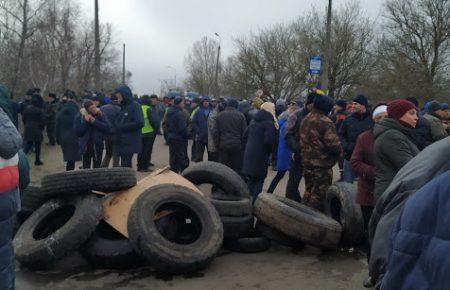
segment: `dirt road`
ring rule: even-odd
[[[101,289],[280,289],[311,289],[315,290],[330,289],[362,289],[362,282],[367,272],[367,265],[365,257],[358,251],[350,252],[325,252],[312,246],[295,253],[291,249],[275,245],[267,252],[255,254],[240,254],[223,251],[210,267],[203,272],[192,276],[159,276],[147,268],[143,268],[124,271],[96,270],[87,265],[78,253],[63,260],[49,272],[30,272],[17,267],[16,274],[16,289],[22,290],[41,289],[84,289],[88,290]],[[32,183],[39,183],[40,178],[47,173],[61,171],[65,169],[60,148],[43,145],[42,159],[45,165],[39,168],[31,164]],[[163,144],[163,139],[159,135],[155,144],[153,160],[157,168],[168,164],[168,147]],[[278,186],[276,193],[281,194],[285,188],[287,180],[287,175]],[[266,190],[274,175],[274,171],[269,170],[269,175],[264,186]],[[34,157],[31,152],[29,156],[30,161],[34,161]],[[140,179],[145,175],[139,174]]]

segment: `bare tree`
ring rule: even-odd
[[[212,93],[215,86],[215,79],[216,63],[217,51],[219,43],[215,40],[204,36],[202,39],[195,42],[192,48],[188,53],[185,59],[185,66],[187,71],[188,77],[186,81],[189,90],[193,90],[203,95],[209,95]],[[221,67],[221,63],[219,59],[219,71]]]
[[[450,1],[446,0],[388,0],[385,4],[385,14],[386,22],[384,26],[384,35],[379,47],[380,63],[384,70],[383,79],[390,81],[391,85],[391,91],[398,96],[413,96],[428,99],[442,94],[448,80],[449,51],[450,45]]]
[[[17,54],[14,61],[14,65],[12,75],[11,91],[14,92],[17,86],[20,77],[21,69],[23,62],[26,43],[31,36],[33,35],[37,28],[37,19],[39,18],[39,14],[46,2],[42,0],[36,1],[24,0],[12,1],[4,1],[0,2],[0,8],[14,20],[12,25],[0,21],[5,29],[11,30],[18,38]]]

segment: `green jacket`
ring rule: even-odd
[[[375,182],[375,191],[374,193],[377,200],[380,197],[390,184],[399,170],[407,163],[417,155],[420,151],[413,142],[413,130],[402,125],[394,119],[386,118],[375,125],[374,130],[375,139],[374,148]]]

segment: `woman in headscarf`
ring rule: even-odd
[[[252,123],[247,129],[244,137],[246,141],[246,145],[245,149],[243,167],[242,172],[245,176],[254,201],[262,190],[270,162],[270,156],[272,153],[277,141],[277,134],[278,124],[275,115],[275,104],[267,102],[261,105],[261,109],[256,113]]]

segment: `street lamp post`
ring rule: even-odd
[[[176,68],[175,68],[171,66],[166,66],[170,69],[173,69],[174,71],[174,88],[176,91],[177,85],[177,79]]]
[[[216,65],[215,72],[215,89],[216,87],[215,93],[215,97],[219,97],[220,94],[219,91],[218,75],[219,69],[219,63],[221,48],[221,38],[219,34],[217,33],[215,33],[215,37],[216,35],[219,39],[219,43],[217,53]]]

